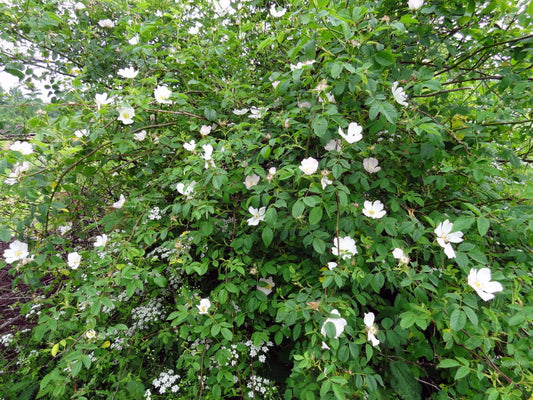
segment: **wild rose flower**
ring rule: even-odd
[[[134,122],[132,118],[135,116],[135,110],[131,107],[120,107],[116,110],[119,112],[119,116],[117,119],[126,125],[132,124]]]
[[[108,241],[108,236],[105,234],[100,235],[96,236],[95,240],[94,247],[105,247]]]
[[[254,208],[250,206],[248,210],[252,217],[247,220],[248,225],[251,226],[256,226],[258,225],[260,221],[264,221],[266,211],[266,207],[262,207],[258,209]]]
[[[408,8],[413,11],[415,11],[419,9],[423,6],[424,2],[423,0],[408,0]]]
[[[141,141],[145,139],[147,134],[146,130],[142,130],[133,134],[134,139],[138,141]]]
[[[378,200],[377,200],[373,202],[369,201],[365,201],[364,204],[364,208],[362,211],[364,215],[370,217],[370,218],[379,219],[383,217],[386,213],[384,209],[384,205]]]
[[[199,314],[208,314],[208,310],[211,306],[211,304],[210,300],[206,298],[202,298],[200,301],[200,304],[196,306],[198,308],[199,312]]]
[[[320,331],[323,336],[327,338],[326,331],[326,324],[330,323],[334,325],[335,330],[334,339],[336,339],[343,333],[345,328],[348,322],[343,318],[341,316],[337,309],[333,309],[330,314],[331,316],[326,319],[323,324]],[[322,348],[329,349],[329,348],[323,341]]]
[[[249,189],[254,186],[255,186],[259,183],[260,179],[259,175],[253,174],[248,176],[245,179],[244,184],[247,189]]]
[[[113,99],[114,98],[108,98],[108,94],[107,93],[103,93],[101,94],[96,94],[95,97],[95,103],[98,111],[102,107],[100,106],[112,103]]]
[[[196,144],[195,140],[191,140],[190,142],[183,144],[183,147],[188,151],[193,152],[195,150]]]
[[[341,257],[344,260],[353,258],[351,257],[358,253],[354,239],[348,236],[346,236],[341,238],[336,236],[333,240],[334,245],[331,250],[333,255]]]
[[[328,176],[330,172],[327,170],[323,170],[322,172],[321,185],[323,190],[329,185],[330,185],[334,182],[328,178]]]
[[[251,115],[249,115],[249,118],[255,119],[259,119],[262,118],[262,117],[266,111],[266,108],[263,108],[251,107],[250,110]]]
[[[369,341],[371,342],[374,347],[378,345],[379,345],[380,342],[375,335],[376,335],[378,331],[377,327],[374,323],[375,319],[375,317],[374,313],[370,312],[371,313],[365,313],[364,316],[364,324],[365,324],[368,336],[367,336]]]
[[[408,103],[406,102],[407,98],[407,96],[403,88],[402,87],[398,87],[399,82],[394,82],[391,90],[395,101],[399,104],[403,106],[408,106]]]
[[[172,94],[172,91],[166,86],[158,86],[154,91],[154,97],[157,102],[161,104],[172,104],[172,101],[169,99]]]
[[[286,12],[286,9],[284,8],[278,11],[275,5],[273,4],[272,3],[270,10],[269,10],[271,15],[276,18],[282,17]]]
[[[27,142],[20,141],[16,141],[10,145],[10,150],[19,152],[23,154],[24,155],[29,155],[33,153],[33,147],[31,143]]]
[[[440,246],[444,248],[444,252],[449,259],[452,259],[456,257],[455,252],[450,243],[459,243],[463,241],[463,233],[460,231],[455,232],[451,232],[453,228],[453,224],[449,220],[445,220],[445,221],[438,224],[434,231],[437,237],[437,242]]]
[[[118,209],[122,208],[124,204],[126,199],[125,198],[123,194],[121,194],[118,201],[114,203],[113,203],[112,207],[116,209]]]
[[[26,161],[23,162],[18,162],[14,164],[10,174],[9,175],[4,181],[4,183],[10,185],[14,185],[18,180],[22,173],[30,169],[30,163]]]
[[[365,158],[363,161],[363,166],[365,170],[366,171],[370,173],[376,173],[382,169],[378,165],[379,161],[375,158],[371,157],[369,158]]]
[[[214,150],[212,145],[208,144],[202,146],[204,153],[202,157],[205,161],[205,169],[212,167],[214,168],[215,166],[214,160],[212,158],[213,150]]]
[[[335,262],[328,262],[327,264],[327,268],[330,270],[332,270],[336,268],[337,268],[338,264]]]
[[[256,289],[262,292],[266,295],[268,296],[272,291],[273,287],[275,287],[275,284],[272,277],[271,276],[266,279],[264,278],[259,279],[259,282],[263,282],[263,284],[258,284]]]
[[[16,261],[23,260],[27,258],[29,254],[28,250],[28,246],[26,243],[16,240],[10,243],[9,249],[4,250],[3,256],[6,263],[10,264]]]
[[[488,268],[482,268],[478,270],[472,268],[468,276],[468,283],[477,293],[484,301],[492,300],[495,296],[494,293],[503,291],[503,286],[499,282],[495,281],[491,281],[491,270]]]
[[[128,40],[128,43],[131,45],[137,45],[139,42],[139,35],[136,35],[134,36]]]
[[[192,194],[194,190],[194,188],[197,183],[196,181],[193,181],[187,185],[181,182],[177,184],[176,189],[179,193],[183,195],[188,199],[192,199]]]
[[[74,135],[79,138],[86,137],[90,134],[90,133],[88,129],[82,129],[74,131]]]
[[[248,113],[249,109],[248,108],[244,108],[242,109],[235,109],[231,112],[234,112],[232,113],[239,116]]]
[[[274,177],[277,171],[278,170],[274,167],[270,167],[272,168],[269,168],[268,175],[267,173],[266,179],[269,181],[271,181]]]
[[[201,136],[205,136],[209,135],[212,129],[212,126],[208,125],[202,125],[200,129],[200,132]]]
[[[74,10],[79,11],[80,11],[86,8],[86,6],[82,3],[80,2],[78,2],[74,4]]]
[[[67,262],[68,266],[75,270],[76,269],[80,266],[82,258],[77,252],[71,252],[73,253],[69,253],[67,257]]]
[[[290,67],[291,71],[292,71],[304,68],[302,67],[313,65],[315,62],[315,60],[309,60],[302,62],[298,62],[296,65],[290,64]]]
[[[340,139],[331,139],[326,145],[325,147],[324,147],[326,151],[340,151],[342,148]]]
[[[138,70],[136,70],[132,67],[128,67],[128,68],[119,69],[117,73],[119,75],[124,78],[129,79],[133,79],[137,76],[138,72]]]
[[[307,175],[311,175],[317,171],[319,162],[315,159],[311,157],[310,157],[301,161],[301,166],[300,164],[299,169]]]
[[[353,122],[348,125],[348,131],[346,135],[341,127],[338,128],[338,132],[340,136],[346,140],[349,144],[352,144],[361,140],[363,136],[362,137],[361,131],[362,133],[362,127],[355,122]]]
[[[90,340],[92,339],[96,336],[96,332],[93,330],[92,329],[88,330],[85,334],[86,338]]]
[[[115,25],[114,21],[113,21],[109,19],[102,19],[104,20],[100,20],[98,23],[100,27],[110,29],[114,27]]]
[[[400,265],[405,265],[409,264],[410,259],[409,258],[404,252],[403,249],[399,248],[395,248],[392,253],[393,257],[398,260]]]

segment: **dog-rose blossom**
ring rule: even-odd
[[[69,267],[75,270],[76,269],[80,266],[82,258],[80,254],[77,252],[71,252],[73,253],[69,253],[67,257],[67,263]]]
[[[119,112],[119,116],[117,119],[126,125],[132,124],[134,122],[132,118],[135,116],[135,110],[131,107],[120,107],[116,110]]]
[[[191,140],[190,142],[183,144],[183,146],[185,149],[186,150],[192,152],[194,151],[196,146],[196,142],[195,140]]]
[[[116,209],[121,209],[123,206],[126,200],[124,195],[122,193],[119,198],[119,200],[114,203],[113,203],[112,207]]]
[[[386,211],[384,209],[384,205],[378,200],[377,200],[373,202],[369,201],[365,201],[364,204],[364,208],[362,211],[365,216],[375,219],[379,219],[386,215]]]
[[[276,18],[282,17],[286,12],[286,10],[287,9],[283,8],[279,11],[277,9],[275,5],[273,4],[272,3],[270,10],[269,10],[271,15]]]
[[[22,141],[16,141],[10,145],[10,150],[19,152],[24,155],[29,155],[33,153],[33,147],[31,143]]]
[[[376,335],[378,331],[377,327],[374,322],[375,321],[375,317],[374,313],[370,312],[364,314],[364,323],[366,327],[367,335],[368,340],[371,342],[374,347],[378,345],[379,345],[380,342],[375,335]]]
[[[341,257],[344,260],[353,258],[351,257],[358,253],[354,239],[348,236],[343,237],[336,237],[332,240],[334,245],[331,250],[333,255]]]
[[[251,174],[253,175],[246,176],[244,183],[245,187],[248,189],[249,189],[254,186],[255,186],[259,183],[260,179],[260,177],[256,174]]]
[[[209,299],[207,298],[203,298],[200,300],[200,304],[197,305],[196,307],[197,307],[199,311],[198,313],[201,314],[208,314],[208,310],[211,306],[211,303]]]
[[[136,70],[132,67],[130,67],[126,68],[118,69],[117,74],[124,78],[129,79],[133,79],[137,76],[138,72],[138,70]]]
[[[103,19],[98,22],[98,25],[103,28],[111,29],[112,28],[115,26],[115,22],[109,19]]]
[[[410,260],[409,258],[401,248],[395,248],[392,252],[393,257],[399,261],[397,262],[401,265],[405,265],[409,264]]]
[[[299,169],[307,175],[311,175],[317,171],[319,162],[315,159],[311,157],[309,157],[301,161],[301,166],[300,164]]]
[[[334,339],[336,339],[343,333],[345,328],[348,322],[342,317],[337,309],[333,309],[330,314],[331,316],[326,319],[323,324],[320,331],[323,336],[327,338],[326,331],[326,324],[330,323],[334,325],[335,330]],[[329,349],[329,347],[322,341],[322,349]]]
[[[154,89],[154,97],[157,102],[161,104],[172,104],[172,101],[169,99],[172,94],[172,92],[167,86],[163,85],[164,86],[158,86],[158,87]]]
[[[6,263],[10,264],[16,261],[23,260],[27,258],[29,254],[28,249],[28,244],[17,240],[15,240],[10,244],[9,248],[4,251],[3,256]]]
[[[112,97],[110,98],[108,98],[108,94],[107,93],[97,94],[99,93],[95,94],[95,103],[98,111],[99,109],[100,111],[101,106],[112,103],[113,99]]]
[[[456,257],[455,252],[450,243],[459,243],[463,241],[463,233],[460,231],[455,232],[451,232],[453,228],[453,224],[449,220],[445,220],[437,225],[434,231],[437,237],[437,241],[440,246],[444,248],[444,252],[449,259],[452,259]]]
[[[96,236],[95,240],[94,247],[105,247],[108,241],[108,236],[105,234],[100,235]]]
[[[209,169],[211,167],[215,168],[216,166],[212,157],[213,151],[214,150],[212,145],[210,144],[204,144],[206,145],[202,145],[203,151],[204,149],[204,153],[202,156],[203,160],[204,158],[205,163],[204,165],[205,169]]]
[[[262,207],[258,209],[254,208],[250,206],[248,210],[252,216],[252,217],[247,220],[248,225],[251,226],[256,226],[258,225],[260,221],[264,221],[266,211],[266,207]]]
[[[407,96],[403,88],[398,86],[399,84],[398,82],[394,82],[391,89],[395,101],[399,104],[403,106],[408,106],[408,103],[406,102],[407,98]]]
[[[362,133],[362,128],[360,125],[355,122],[351,122],[348,126],[348,129],[346,135],[344,132],[342,128],[340,127],[338,128],[338,132],[340,136],[346,140],[349,144],[352,144],[361,140],[363,136],[362,137],[361,131]]]
[[[491,281],[491,270],[488,268],[482,268],[478,270],[472,268],[469,274],[467,279],[468,283],[477,293],[484,301],[492,300],[495,296],[494,293],[503,291],[503,286],[499,282],[495,281]]]
[[[363,166],[365,170],[369,173],[376,173],[380,171],[381,169],[382,168],[378,166],[379,163],[377,159],[372,157],[368,157],[370,158],[365,158],[363,161]]]
[[[184,195],[186,199],[192,199],[192,194],[194,190],[194,186],[198,183],[196,181],[192,181],[192,182],[186,185],[185,184],[181,182],[177,184],[176,189],[180,194]]]
[[[419,9],[423,6],[424,2],[424,0],[408,0],[408,8],[413,11],[415,11]]]
[[[202,125],[200,129],[200,132],[201,136],[205,136],[209,135],[212,129],[212,126],[208,125]]]
[[[262,284],[258,284],[256,289],[262,292],[266,295],[268,296],[272,291],[273,287],[275,287],[275,284],[272,277],[270,276],[267,278],[261,278],[260,277],[259,282],[263,282]]]
[[[138,141],[141,141],[145,139],[147,134],[146,130],[142,130],[133,134],[134,139]]]

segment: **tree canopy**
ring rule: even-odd
[[[533,237],[532,128],[533,3],[465,0],[354,1],[344,0],[231,1],[225,9],[213,1],[12,1],[0,3],[0,39],[16,45],[0,53],[4,70],[20,78],[28,91],[50,91],[50,102],[30,101],[6,94],[0,105],[3,127],[17,127],[17,137],[0,130],[6,143],[0,163],[3,204],[0,214],[0,240],[9,245],[0,263],[32,293],[32,301],[17,304],[33,328],[1,335],[0,345],[12,350],[0,360],[0,392],[8,398],[107,399],[427,399],[523,399],[532,395],[533,373],[531,362]]]

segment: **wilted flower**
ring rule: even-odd
[[[370,218],[379,219],[383,217],[386,213],[384,209],[384,205],[378,200],[377,200],[373,202],[369,201],[365,201],[364,204],[364,208],[362,211],[364,215],[370,217]]]
[[[196,306],[198,308],[199,312],[199,314],[208,314],[208,310],[211,306],[211,304],[210,300],[206,298],[202,298],[200,301],[200,304]]]
[[[406,265],[408,264],[410,260],[408,256],[404,253],[403,249],[399,248],[395,248],[392,253],[393,257],[398,260],[400,265]]]
[[[362,138],[362,127],[355,122],[353,122],[348,125],[348,131],[346,135],[341,127],[338,128],[338,132],[340,136],[344,138],[349,144],[352,144],[361,140]]]
[[[208,125],[202,125],[200,129],[200,132],[201,136],[205,136],[209,135],[212,129],[212,126]]]
[[[243,108],[245,109],[235,109],[233,110],[233,114],[238,115],[242,115],[246,114],[249,110],[248,108]]]
[[[408,8],[413,11],[415,11],[419,9],[423,6],[424,2],[423,0],[408,0]]]
[[[300,164],[299,169],[307,175],[311,175],[317,171],[319,162],[315,159],[311,157],[309,157],[301,161],[301,166]]]
[[[94,247],[105,247],[108,241],[108,236],[105,234],[100,235],[96,236],[95,240]]]
[[[403,88],[404,87],[398,87],[398,82],[394,82],[391,89],[395,101],[399,104],[403,106],[408,106],[408,103],[406,102],[407,98],[407,96]]]
[[[113,98],[108,98],[107,92],[102,94],[96,94],[95,97],[95,103],[98,111],[100,109],[102,105],[109,104],[113,101]]]
[[[20,141],[16,141],[10,145],[10,150],[14,151],[18,151],[24,155],[29,155],[33,153],[33,147],[31,143],[27,142]]]
[[[195,150],[196,144],[195,140],[191,140],[190,142],[184,144],[183,147],[188,151],[193,152]]]
[[[62,225],[58,227],[58,229],[61,235],[65,235],[66,233],[72,229],[72,222],[67,222],[67,224],[66,225]]]
[[[82,258],[77,252],[71,252],[73,253],[69,253],[67,257],[67,265],[73,269],[77,269],[80,265]]]
[[[136,77],[138,73],[138,70],[136,70],[132,67],[128,67],[128,68],[119,69],[117,73],[119,75],[127,79],[132,79]]]
[[[380,341],[376,338],[375,334],[376,335],[378,331],[377,327],[374,323],[375,317],[374,313],[370,312],[371,313],[365,313],[364,316],[364,324],[365,324],[368,336],[368,340],[371,341],[372,345],[375,346],[379,345]]]
[[[259,183],[260,178],[258,175],[254,174],[250,175],[245,178],[244,184],[247,189],[249,189]]]
[[[140,141],[144,140],[145,139],[147,134],[146,130],[142,130],[133,134],[135,140]]]
[[[172,91],[166,86],[158,86],[154,91],[154,97],[157,102],[161,104],[170,104],[173,102],[169,99],[172,94]]]
[[[118,201],[114,203],[113,203],[112,207],[118,209],[122,208],[124,204],[126,199],[125,198],[123,194],[121,194]]]
[[[96,336],[96,332],[93,330],[92,329],[88,330],[85,334],[86,338],[90,340],[92,339]]]
[[[325,170],[322,171],[321,185],[323,190],[329,185],[330,185],[334,182],[332,180],[328,179],[328,177],[329,171]]]
[[[196,181],[193,181],[187,185],[181,182],[177,184],[176,189],[179,193],[183,195],[188,199],[192,199],[192,194],[194,190],[194,188],[197,183]]]
[[[333,240],[334,245],[331,250],[333,255],[339,256],[344,260],[353,258],[351,257],[358,253],[354,239],[348,236],[346,236],[341,238],[336,236]]]
[[[203,151],[204,149],[204,155],[203,153],[202,157],[205,161],[205,169],[207,169],[210,167],[215,167],[215,164],[213,158],[212,160],[213,146],[209,144],[204,144],[206,145],[202,145]]]
[[[370,173],[376,173],[382,169],[378,165],[379,161],[375,158],[371,157],[369,158],[365,158],[363,161],[363,166],[366,171]]]
[[[26,243],[15,240],[10,245],[8,249],[4,250],[3,256],[6,263],[10,264],[16,261],[23,260],[27,258],[29,254],[28,250],[28,246]]]
[[[332,270],[336,268],[337,268],[338,264],[335,262],[328,262],[327,264],[327,268],[330,270]]]
[[[117,119],[126,125],[132,124],[134,122],[132,118],[135,116],[135,110],[131,107],[120,107],[116,110],[119,112],[119,116]]]
[[[444,248],[444,252],[449,259],[455,258],[456,254],[450,243],[459,243],[463,241],[463,233],[460,231],[455,232],[451,232],[453,228],[453,224],[449,220],[445,220],[445,221],[438,224],[434,231],[437,237],[437,241],[440,246]]]
[[[273,4],[272,3],[270,10],[270,14],[274,17],[278,18],[283,16],[286,12],[286,9],[284,8],[279,11],[277,9],[275,5]]]
[[[250,226],[254,226],[258,225],[260,221],[264,221],[266,211],[266,207],[262,207],[258,209],[254,208],[250,206],[249,211],[252,216],[252,217],[247,220],[248,225]]]
[[[321,103],[323,103],[325,101],[323,97],[324,95],[326,100],[329,103],[335,104],[336,102],[336,100],[334,96],[331,92],[328,92],[318,97],[318,101]]]
[[[326,151],[331,151],[335,150],[336,151],[340,151],[342,148],[340,139],[331,139],[326,145],[325,147],[324,147]]]
[[[327,80],[325,79],[324,79],[320,81],[315,88],[310,91],[317,92],[321,92],[325,91],[328,86]]]
[[[341,316],[337,309],[333,309],[330,313],[331,317],[327,318],[321,328],[321,334],[326,338],[326,324],[331,323],[335,327],[335,331],[334,338],[337,339],[343,332],[348,322],[343,318]],[[324,342],[322,348],[329,348]]]
[[[267,296],[272,292],[272,288],[275,287],[275,284],[272,277],[271,276],[266,279],[265,278],[261,278],[260,277],[259,282],[263,282],[263,284],[258,284],[256,289],[262,292]]]
[[[101,20],[97,23],[103,28],[109,28],[109,29],[114,27],[115,25],[114,21],[113,21],[109,19],[104,19],[102,20]]]
[[[478,270],[472,268],[468,276],[468,283],[477,293],[485,302],[492,299],[495,297],[493,293],[503,291],[503,286],[499,282],[495,281],[491,281],[491,270],[488,268],[482,268]]]

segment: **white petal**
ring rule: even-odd
[[[364,316],[364,323],[367,327],[371,327],[374,323],[375,317],[374,313],[370,312],[371,313],[365,313]]]

